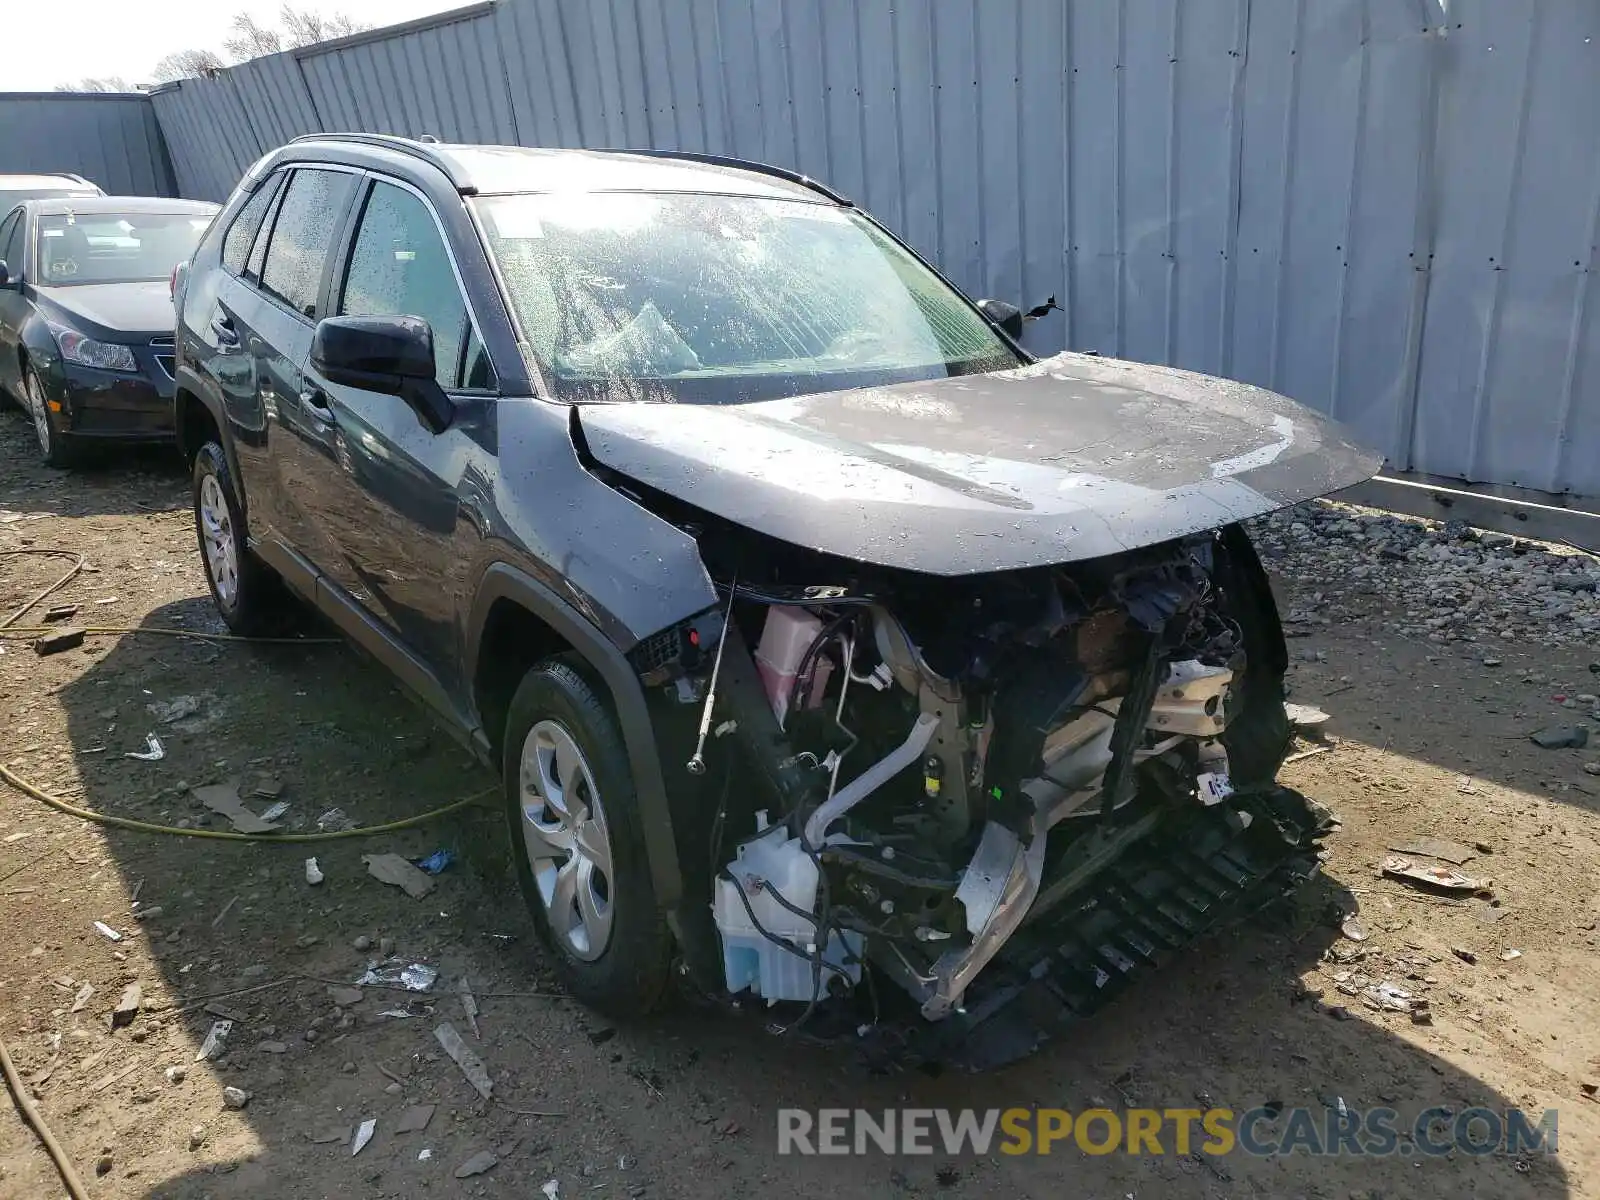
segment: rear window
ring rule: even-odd
[[[275,175],[263,184],[238,212],[229,228],[224,240],[222,259],[225,267],[236,274],[243,273],[250,250],[261,227],[269,206],[282,177]]]
[[[296,170],[288,184],[272,230],[261,278],[263,288],[308,318],[315,318],[322,275],[337,227],[355,187],[355,175],[320,169]]]

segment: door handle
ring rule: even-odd
[[[321,388],[311,387],[300,391],[299,398],[302,407],[311,411],[327,420],[333,420],[333,414],[328,396]]]
[[[210,328],[217,338],[219,345],[230,347],[238,347],[240,339],[231,318],[224,313],[213,317]]]

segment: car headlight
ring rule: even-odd
[[[90,338],[75,330],[60,326],[51,326],[52,330],[63,357],[66,361],[97,369],[114,371],[133,372],[139,369],[131,348],[125,345],[100,342]]]

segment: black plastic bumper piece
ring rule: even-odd
[[[1025,1056],[1098,1010],[1139,977],[1163,965],[1207,935],[1283,900],[1320,870],[1319,842],[1332,825],[1328,812],[1291,789],[1279,788],[1232,802],[1250,816],[1246,824],[1230,804],[1171,811],[1150,836],[1140,839],[1054,912],[1019,931],[967,992],[963,1011],[936,1025],[918,1024],[898,1030],[907,1040],[892,1057],[977,1071],[989,1070]]]

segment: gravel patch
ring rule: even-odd
[[[1492,645],[1525,643],[1553,647],[1600,641],[1600,558],[1570,547],[1480,530],[1462,521],[1439,522],[1364,509],[1331,501],[1314,501],[1253,521],[1251,533],[1269,567],[1298,584],[1296,605],[1283,615],[1288,626],[1325,626],[1351,619],[1369,619],[1385,631],[1439,643],[1486,642],[1485,657],[1492,657]]]

